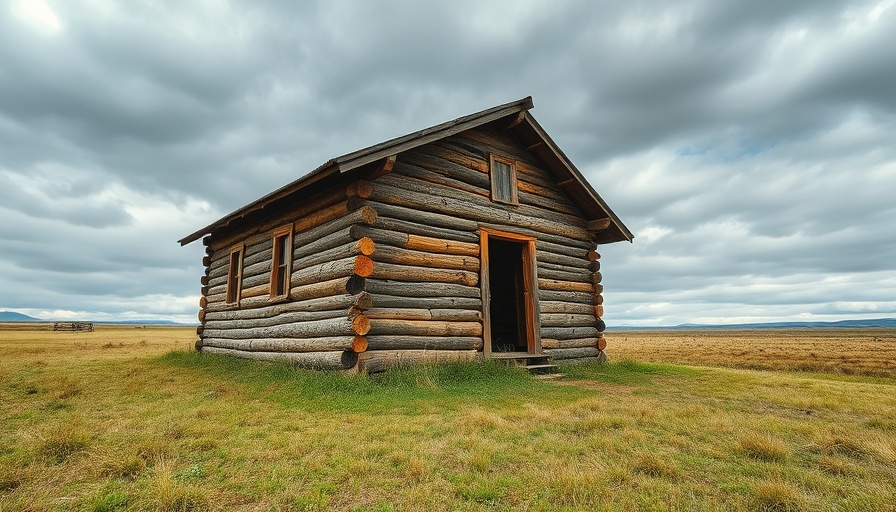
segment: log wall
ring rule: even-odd
[[[542,347],[557,359],[600,358],[604,347],[599,257],[584,215],[550,173],[517,140],[498,130],[477,128],[397,155],[390,172],[369,180],[360,179],[321,194],[244,233],[205,239],[207,250],[197,347],[204,351],[270,360],[287,360],[304,366],[378,371],[397,364],[470,359],[481,353],[483,341],[479,235],[480,226],[535,237]],[[273,231],[291,223],[294,230],[290,296],[272,300],[270,296]],[[515,160],[520,204],[510,205],[490,201],[489,153]],[[244,246],[242,290],[238,304],[225,303],[230,249],[235,243]]]

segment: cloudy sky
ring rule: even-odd
[[[896,7],[896,1],[834,1],[724,0],[597,2],[532,1],[368,2],[199,1],[7,0],[0,7],[0,308],[47,318],[162,318],[192,322],[198,309],[201,243],[181,248],[176,240],[337,156],[392,137],[528,95],[534,97],[534,115],[636,235],[635,242],[602,246],[607,323],[632,325],[896,317]]]

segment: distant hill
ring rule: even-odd
[[[6,311],[0,311],[0,322],[44,322],[42,320],[26,315],[14,312]]]
[[[832,322],[778,322],[731,324],[720,325],[704,324],[682,324],[674,326],[608,326],[607,330],[685,330],[716,329],[720,330],[765,329],[812,328],[896,328],[896,318],[887,318],[883,319],[847,320]]]
[[[124,325],[191,325],[189,324],[183,324],[169,320],[156,319],[138,320],[106,321],[99,321],[87,319],[78,319],[75,321],[93,321],[94,323]],[[27,315],[9,311],[0,311],[0,322],[51,322],[55,321],[35,318]]]

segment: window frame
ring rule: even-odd
[[[289,296],[291,287],[291,278],[293,258],[293,225],[289,224],[276,230],[272,234],[272,260],[270,282],[270,296],[271,300],[277,300],[284,299]],[[283,240],[285,245],[288,249],[288,258],[285,264],[281,261],[281,251],[278,250],[278,240]],[[286,276],[285,286],[283,292],[278,294],[277,289],[282,273]]]
[[[243,275],[243,263],[245,251],[245,244],[239,244],[232,247],[229,252],[228,259],[227,279],[225,295],[225,303],[229,305],[239,305],[241,299]]]
[[[518,179],[515,160],[494,154],[489,154],[489,173],[491,188],[491,200],[494,202],[512,205],[519,205]],[[509,166],[510,196],[509,200],[498,197],[498,190],[496,177],[496,161]]]

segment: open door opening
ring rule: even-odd
[[[491,238],[488,247],[490,303],[489,305],[491,322],[490,328],[492,352],[528,352],[528,342],[526,332],[526,314],[523,255],[526,243]]]
[[[482,301],[483,331],[483,353],[487,358],[493,353],[517,353],[540,354],[541,350],[535,247],[535,238],[481,226],[480,231],[480,282]]]

